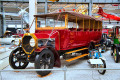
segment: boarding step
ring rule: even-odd
[[[77,59],[87,56],[89,54],[85,54],[78,56],[67,60],[65,61],[70,62]]]
[[[84,50],[89,49],[87,48],[83,48],[81,49],[75,50],[73,51],[67,52],[64,54],[69,54],[73,53]]]

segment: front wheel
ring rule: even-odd
[[[106,68],[106,64],[104,60],[102,60],[103,64],[98,64],[98,68]],[[103,75],[105,74],[106,70],[98,70],[99,73]]]
[[[47,49],[43,50],[40,54],[38,54],[35,59],[35,63],[34,66],[35,64],[35,69],[52,69],[54,65],[54,56],[53,52]],[[48,75],[51,71],[36,71],[37,73],[38,74],[42,76],[44,76]]]
[[[114,60],[117,64],[119,61],[119,52],[117,47],[115,48],[114,49],[114,54],[113,52]]]
[[[9,58],[9,62],[10,66],[14,69],[25,69],[27,66],[29,62],[26,62],[26,57],[25,59],[26,55],[24,51],[23,51],[21,47],[19,47],[17,48],[11,52]]]

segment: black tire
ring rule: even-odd
[[[119,51],[117,46],[116,48],[115,46],[113,56],[114,56],[114,60],[117,64],[119,61]]]
[[[18,56],[25,55],[26,55],[23,50],[20,50],[23,48],[19,47],[17,48],[11,52],[9,58],[9,62],[10,66],[14,69],[25,69],[27,66],[29,62],[24,62],[19,59],[19,61],[17,56],[20,55]],[[18,62],[18,67],[17,65]]]
[[[40,54],[38,54],[35,59],[35,65],[34,63],[35,69],[52,69],[54,65],[54,55],[52,51],[47,49],[43,50]],[[51,71],[36,71],[38,75],[44,76],[49,74]]]
[[[106,68],[106,64],[104,60],[101,59],[103,63],[104,64],[98,64],[98,68]],[[103,75],[105,74],[106,70],[98,70],[99,73]]]
[[[114,48],[111,47],[111,51],[110,49],[111,56],[113,56]]]

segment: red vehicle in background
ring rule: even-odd
[[[58,12],[56,13],[51,13],[39,15],[35,15],[36,26],[36,30],[35,33],[25,33],[20,42],[19,40],[19,43],[18,48],[12,51],[9,57],[10,66],[14,69],[22,69],[26,68],[29,62],[33,62],[35,65],[35,69],[51,69],[54,67],[60,67],[61,65],[60,56],[64,56],[62,57],[68,62],[78,59],[82,57],[89,57],[88,50],[93,49],[94,49],[96,44],[98,44],[101,39],[102,31],[102,21],[99,20],[93,17],[87,16],[89,15],[85,15],[75,12]],[[44,76],[50,73],[52,71],[37,71],[38,74],[42,76]],[[76,53],[76,56],[73,54],[71,53]],[[72,57],[70,56],[75,56],[75,57],[70,58]],[[83,54],[78,54],[81,53]],[[17,64],[18,62],[18,66]]]

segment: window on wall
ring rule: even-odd
[[[45,3],[37,3],[37,12],[40,14],[44,14],[45,12]]]
[[[53,12],[60,12],[69,11],[73,11],[77,12],[88,15],[88,4],[61,4],[55,3],[57,4],[52,3],[48,3],[48,13]]]
[[[8,25],[8,28],[15,28],[15,25]]]
[[[21,28],[21,25],[17,25],[17,28]]]

